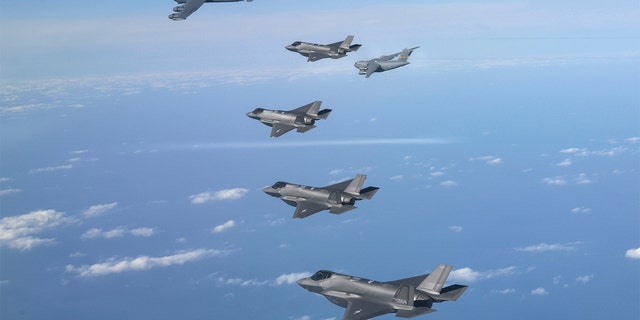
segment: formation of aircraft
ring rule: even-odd
[[[331,302],[346,309],[342,320],[364,320],[389,313],[395,313],[397,317],[410,318],[436,311],[431,305],[445,301],[456,301],[468,287],[456,284],[443,287],[452,269],[451,265],[439,264],[431,273],[404,279],[385,282],[380,282],[324,270],[318,271],[312,276],[296,281],[300,286],[307,290],[324,296]],[[353,179],[322,187],[316,187],[301,185],[280,181],[263,189],[266,194],[280,199],[295,208],[293,218],[301,219],[327,209],[332,214],[340,214],[355,209],[355,202],[359,200],[371,199],[380,188],[371,186],[362,188],[367,175],[357,174]],[[332,109],[320,109],[322,101],[315,101],[301,107],[288,111],[257,108],[247,113],[248,117],[255,119],[272,128],[270,137],[278,137],[294,129],[303,133],[315,128],[315,121],[327,119]],[[349,35],[345,40],[326,45],[297,41],[285,47],[289,51],[296,52],[308,58],[308,62],[326,58],[339,59],[360,48],[360,44],[351,44],[355,36]],[[367,78],[376,72],[382,72],[398,68],[409,64],[408,58],[417,47],[404,49],[400,52],[368,60],[357,61],[354,66],[359,70],[359,74]],[[184,20],[205,3],[214,2],[238,2],[244,0],[174,0],[179,4],[168,17],[173,20]]]
[[[317,127],[314,125],[316,120],[325,119],[330,115],[331,109],[326,109],[320,110],[321,101],[316,101],[289,111],[262,109],[264,108],[257,108],[251,112],[247,113],[248,117],[258,120],[268,126],[272,127],[271,137],[278,137],[294,129],[302,133]]]
[[[367,175],[361,174],[357,174],[354,179],[345,181],[324,187],[314,187],[295,184],[279,181],[270,187],[266,187],[262,190],[269,195],[279,198],[289,205],[296,207],[293,218],[305,218],[320,211],[328,209],[331,213],[340,214],[356,208],[354,205],[357,200],[367,199],[371,199],[380,188],[371,186],[361,189]]]
[[[413,51],[420,47],[415,47],[408,49],[406,48],[400,52],[389,55],[384,55],[378,58],[373,59],[366,61],[358,61],[353,65],[359,70],[359,74],[363,75],[367,78],[375,72],[382,72],[398,68],[410,64],[407,60]],[[397,57],[399,58],[396,60],[391,60]]]
[[[190,15],[201,7],[204,3],[223,2],[233,2],[246,1],[244,0],[173,0],[180,5],[173,8],[174,13],[170,14],[168,17],[175,21],[184,20]],[[248,3],[254,0],[246,0]]]
[[[292,44],[285,47],[286,49],[300,54],[308,58],[308,61],[316,61],[325,58],[337,59],[346,56],[348,52],[356,51],[362,46],[359,44],[351,44],[355,36],[350,35],[343,41],[324,45],[306,42],[298,41],[293,42]]]
[[[468,287],[456,284],[444,287],[445,282],[453,266],[440,264],[429,274],[387,282],[380,282],[324,270],[319,271],[310,277],[301,279],[296,282],[306,290],[325,296],[331,302],[346,309],[342,320],[363,320],[389,313],[396,313],[396,317],[409,318],[437,311],[431,308],[433,304],[445,301],[456,301]]]

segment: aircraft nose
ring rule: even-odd
[[[279,196],[279,192],[278,194],[277,190],[270,186],[263,188],[263,192],[264,192],[269,195],[272,196],[276,197]]]
[[[309,285],[309,281],[307,278],[303,278],[296,281],[298,285],[305,289],[305,290],[312,291],[311,287],[313,286]]]
[[[247,115],[247,116],[253,119],[257,119],[258,118],[254,112],[249,112],[245,114]]]
[[[290,51],[294,51],[296,47],[291,45],[288,45],[284,47],[286,48],[286,49]]]

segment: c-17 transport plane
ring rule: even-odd
[[[407,60],[413,51],[420,47],[415,47],[408,49],[406,47],[403,51],[389,55],[382,56],[378,58],[373,59],[366,61],[365,60],[356,62],[354,66],[359,69],[359,74],[363,75],[367,78],[375,72],[382,72],[390,70],[404,66],[410,64]],[[396,60],[391,60],[398,56],[400,57]]]
[[[243,0],[173,0],[180,5],[173,8],[174,13],[170,14],[169,18],[175,21],[184,20],[190,15],[201,7],[204,3],[221,2],[234,2],[245,1]],[[254,0],[246,0],[248,3]]]
[[[296,207],[293,218],[305,218],[320,211],[328,209],[332,214],[340,214],[356,208],[354,205],[357,200],[368,199],[372,198],[379,188],[370,186],[366,188],[361,189],[367,175],[362,174],[358,174],[354,179],[345,181],[324,187],[313,187],[294,184],[281,181],[276,182],[273,186],[263,188],[263,191],[271,196],[279,198],[289,205]]]
[[[396,317],[409,318],[437,311],[431,308],[433,304],[445,301],[456,301],[468,287],[456,284],[442,288],[452,268],[450,265],[439,264],[432,273],[409,278],[386,282],[379,282],[362,278],[340,274],[330,271],[322,270],[307,278],[300,279],[296,282],[308,291],[323,295],[331,302],[346,309],[342,320],[363,320],[389,313],[396,313]]]
[[[292,44],[285,47],[286,49],[300,54],[308,58],[308,61],[316,61],[325,58],[329,58],[336,59],[344,57],[349,52],[356,51],[362,46],[359,44],[350,45],[354,38],[354,36],[350,35],[343,41],[325,45],[298,41],[293,42]]]
[[[332,110],[330,109],[326,109],[320,110],[321,101],[316,101],[290,111],[274,110],[270,110],[261,108],[257,108],[251,112],[247,113],[247,116],[260,121],[266,125],[272,127],[271,137],[278,137],[293,129],[297,129],[297,131],[302,133],[315,128],[315,121],[321,119],[326,119]]]

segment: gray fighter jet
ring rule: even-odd
[[[313,187],[294,184],[281,181],[276,182],[273,186],[263,188],[263,191],[271,196],[279,198],[289,205],[296,207],[293,218],[305,218],[320,211],[328,209],[331,213],[340,214],[356,208],[354,205],[357,200],[368,199],[372,198],[379,188],[370,186],[361,190],[361,188],[367,175],[359,174],[354,179],[323,187]]]
[[[359,74],[363,75],[367,78],[375,72],[382,72],[390,70],[404,66],[410,63],[407,60],[413,51],[420,47],[416,47],[408,49],[406,47],[403,51],[389,55],[382,56],[378,58],[365,61],[359,61],[354,64],[355,67],[359,69]],[[398,56],[400,57],[396,60],[391,60]]]
[[[386,282],[379,282],[362,278],[345,275],[325,270],[319,271],[310,277],[301,279],[296,282],[301,286],[309,291],[323,295],[331,302],[346,309],[342,320],[363,320],[389,313],[396,313],[396,317],[409,318],[437,311],[431,308],[433,304],[445,301],[456,301],[467,288],[467,286],[455,284],[443,288],[452,266],[442,264],[437,266],[432,273],[405,279]]]
[[[320,110],[321,101],[316,101],[289,111],[275,110],[271,110],[260,108],[256,108],[254,111],[247,113],[247,116],[260,121],[266,125],[272,127],[271,137],[278,137],[293,129],[297,129],[297,131],[302,133],[315,128],[315,121],[321,119],[326,119],[332,110],[330,109],[326,109]]]
[[[336,59],[344,57],[349,52],[356,51],[362,46],[359,44],[350,45],[354,38],[354,36],[350,35],[343,41],[325,45],[311,43],[299,41],[296,41],[285,47],[286,49],[300,54],[308,58],[308,61],[316,61],[325,58],[329,58]]]
[[[243,0],[173,0],[180,5],[173,8],[174,13],[170,14],[168,17],[175,21],[184,20],[190,15],[197,10],[205,3],[218,2],[234,2],[245,1]],[[254,0],[246,0],[248,3]]]

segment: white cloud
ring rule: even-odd
[[[568,158],[556,164],[556,166],[565,167],[571,166],[572,164],[572,160]]]
[[[571,208],[571,213],[577,214],[582,213],[589,213],[593,210],[591,208],[585,207],[576,207],[572,209]]]
[[[395,175],[391,177],[390,176],[390,180],[392,180],[397,181],[402,180],[404,179],[404,175],[400,175],[402,174],[398,175]]]
[[[75,150],[68,153],[71,154],[78,155],[80,154],[84,154],[88,152],[88,150]]]
[[[226,189],[215,192],[209,192],[209,191],[198,194],[192,195],[190,197],[192,204],[204,204],[204,203],[216,200],[236,200],[241,198],[250,190],[242,188],[235,188],[231,189]]]
[[[68,170],[73,169],[74,166],[71,164],[66,164],[68,165],[63,165],[47,167],[34,169],[32,169],[28,172],[31,174],[46,172],[49,172],[63,170]]]
[[[444,172],[440,171],[434,171],[436,172],[431,172],[430,175],[434,177],[436,177],[444,175]]]
[[[563,185],[567,183],[567,182],[564,177],[558,176],[550,178],[551,177],[544,178],[543,177],[542,182],[548,185]]]
[[[560,153],[574,154],[578,153],[582,153],[587,151],[587,149],[583,148],[578,148],[572,147],[574,148],[569,148],[560,150]]]
[[[0,196],[3,196],[15,193],[21,192],[23,190],[19,189],[15,189],[12,188],[8,189],[0,190]]]
[[[580,243],[578,242],[572,242],[574,243],[556,244],[552,244],[542,243],[535,245],[528,246],[526,247],[516,248],[516,251],[527,252],[537,253],[538,252],[561,251],[571,251],[576,250],[575,245]]]
[[[516,292],[516,290],[512,288],[506,288],[508,289],[496,290],[492,291],[501,294],[512,294]]]
[[[455,232],[459,232],[463,231],[463,227],[461,226],[450,226],[449,229],[450,231]]]
[[[71,218],[65,217],[64,213],[58,212],[54,210],[37,210],[24,215],[2,218],[0,221],[0,245],[23,251],[31,249],[38,246],[49,245],[55,244],[55,239],[51,238],[45,239],[34,237],[36,235],[48,229],[75,222],[76,220]]]
[[[76,274],[80,277],[86,278],[104,276],[112,274],[118,274],[123,272],[136,271],[144,271],[159,267],[166,267],[176,265],[182,265],[188,262],[192,262],[203,258],[210,257],[219,256],[229,253],[226,251],[211,249],[199,249],[160,257],[140,256],[136,258],[124,258],[120,259],[112,258],[105,262],[91,265],[84,265],[77,267],[68,264],[65,271]]]
[[[449,188],[457,186],[459,184],[456,182],[451,180],[447,180],[440,183],[440,184],[442,187]]]
[[[276,286],[277,285],[288,284],[295,284],[297,280],[308,277],[310,277],[312,274],[308,272],[302,272],[300,273],[295,273],[283,274],[278,277],[275,281]]]
[[[118,227],[112,230],[104,231],[98,228],[94,228],[87,230],[83,235],[82,233],[81,238],[86,239],[102,238],[109,239],[122,237],[126,234],[142,237],[147,237],[151,236],[155,234],[155,230],[151,228],[138,228],[130,230],[124,227]]]
[[[83,215],[88,218],[95,217],[102,215],[115,208],[119,205],[116,201],[112,203],[95,205],[93,205],[83,212]]]
[[[145,237],[149,237],[155,234],[157,232],[152,228],[148,228],[144,227],[142,228],[136,228],[129,231],[130,234],[136,236]]]
[[[304,316],[297,317],[292,320],[310,320],[312,319],[311,316],[307,315],[302,315]]]
[[[633,259],[640,259],[640,247],[636,248],[633,248],[626,251],[625,256],[626,258]]]
[[[513,266],[503,268],[490,270],[481,272],[480,271],[476,271],[468,267],[463,268],[451,271],[449,278],[453,281],[475,282],[480,280],[487,279],[515,274],[517,272],[517,268]]]
[[[580,173],[575,179],[575,180],[577,184],[591,184],[592,182],[592,180],[588,178],[586,174],[584,173]]]
[[[232,228],[236,226],[236,222],[233,220],[229,220],[223,224],[216,226],[213,230],[214,233],[219,233]]]
[[[548,295],[549,293],[547,290],[541,287],[538,287],[538,288],[531,290],[531,294],[534,295],[541,296]]]
[[[590,275],[586,275],[577,277],[576,280],[578,282],[584,283],[585,284],[589,282],[593,279],[594,275],[592,274]]]
[[[491,165],[495,165],[502,164],[503,162],[503,160],[501,158],[493,156],[481,156],[483,157],[474,158],[470,158],[470,161],[484,161],[486,164]]]
[[[640,143],[640,137],[632,137],[625,140],[629,142],[632,144],[635,144]]]

